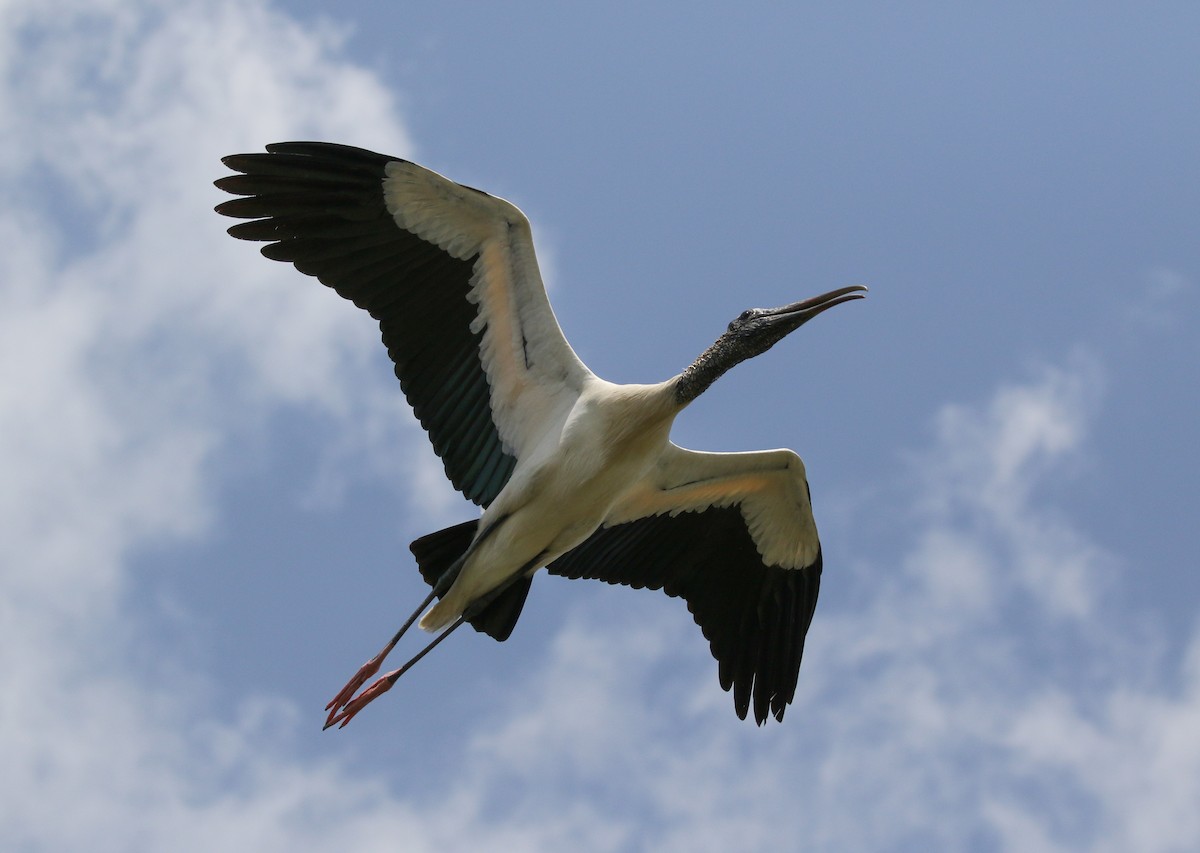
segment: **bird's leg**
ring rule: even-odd
[[[343,727],[363,708],[372,701],[388,691],[400,677],[443,640],[466,621],[464,616],[458,619],[441,633],[423,649],[401,667],[381,677],[361,694],[345,704],[343,709],[332,711],[324,727],[326,729],[335,724],[340,723],[339,728]]]
[[[362,665],[357,672],[325,707],[329,713],[325,727],[331,725],[337,715],[366,681],[377,672],[383,661],[416,619],[433,601],[436,594],[432,591],[410,616],[387,644],[371,659]]]
[[[416,618],[432,600],[436,596],[444,594],[458,574],[459,565],[452,566],[439,580],[434,590],[401,628],[385,648],[374,658],[362,667],[356,675],[327,707],[330,711],[324,729],[339,723],[342,728],[365,706],[389,690],[404,673],[462,624],[477,615],[521,577],[524,573],[538,558],[534,559],[522,570],[490,592],[473,602],[458,619],[400,668],[384,675],[357,697],[351,698],[364,681],[377,671],[381,662]]]
[[[360,667],[358,671],[324,708],[329,712],[325,727],[329,727],[366,681],[377,672],[383,661],[424,610],[429,607],[435,597],[442,597],[460,573],[464,560],[460,557],[442,575],[427,597],[413,612],[379,653]]]

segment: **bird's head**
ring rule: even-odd
[[[767,309],[755,308],[746,310],[731,322],[723,336],[731,346],[736,347],[741,360],[761,354],[814,317],[835,305],[864,297],[867,287],[860,285],[852,285],[811,298],[775,308]]]
[[[686,406],[734,365],[762,353],[820,313],[838,304],[863,297],[867,288],[861,285],[854,285],[835,290],[809,299],[772,309],[748,309],[733,320],[715,343],[704,352],[675,379],[675,401],[680,406]]]

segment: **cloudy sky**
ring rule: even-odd
[[[1200,591],[1196,554],[1200,178],[1196,4],[842,4],[835,7],[608,4],[564,13],[560,4],[340,4],[335,18],[312,0],[0,0],[0,756],[0,846],[7,850],[734,850],[1193,850],[1200,841]],[[676,440],[706,450],[792,446],[806,458],[827,563],[796,701],[783,724],[757,728],[736,718],[702,638],[678,600],[543,576],[511,641],[458,633],[345,730],[321,733],[322,706],[424,593],[405,546],[415,536],[470,517],[407,411],[370,319],[309,280],[222,233],[219,156],[294,137],[348,142],[407,157],[517,202],[532,218],[557,314],[576,350],[597,373],[617,381],[659,381],[684,367],[743,307],[775,305],[855,282],[871,285],[869,300],[838,309],[719,383],[676,424]]]

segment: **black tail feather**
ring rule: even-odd
[[[477,519],[428,534],[412,542],[409,547],[417,561],[422,577],[432,588],[447,569],[467,550],[474,538],[478,525]],[[468,623],[477,631],[484,633],[499,641],[504,641],[510,636],[521,613],[532,581],[532,577],[524,577],[514,582],[481,611],[469,619]]]
[[[428,534],[413,541],[410,545],[410,549],[417,561],[420,572],[423,578],[431,587],[435,585],[444,572],[464,553],[473,540],[478,524],[476,519]]]

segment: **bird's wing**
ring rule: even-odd
[[[586,541],[548,566],[549,572],[572,578],[590,578],[642,588],[660,589],[685,600],[718,662],[721,688],[733,691],[736,712],[744,719],[753,701],[755,720],[762,725],[770,711],[779,721],[794,695],[805,639],[817,601],[822,561],[803,465],[796,453],[786,450],[745,453],[700,453],[670,445],[649,484],[618,505],[603,526]]]
[[[314,276],[375,317],[405,393],[455,487],[475,503],[487,506],[505,485],[516,462],[554,418],[564,415],[591,374],[564,339],[547,298],[535,257],[529,221],[513,204],[457,183],[413,163],[355,148],[325,143],[291,142],[267,145],[267,153],[231,155],[222,161],[237,173],[215,181],[218,187],[239,196],[216,207],[221,214],[251,220],[228,228],[233,237],[269,243],[261,251],[268,258],[293,263],[299,271]]]

